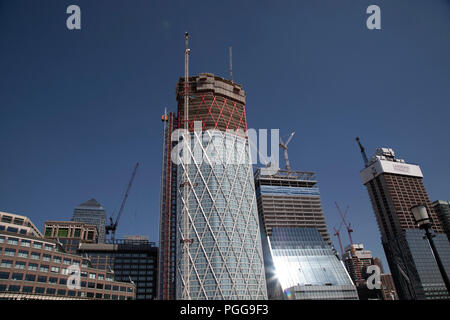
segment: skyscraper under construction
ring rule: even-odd
[[[176,87],[178,110],[177,116],[165,113],[163,120],[165,124],[161,194],[160,255],[159,299],[266,299],[267,295],[255,192],[249,145],[246,134],[245,93],[242,87],[232,81],[206,73],[189,77],[186,67],[185,77],[180,79]],[[185,129],[180,134],[171,132],[176,129]],[[186,48],[186,60],[190,50]]]
[[[360,145],[365,167],[360,174],[363,183],[367,188],[381,233],[381,240],[392,275],[400,299],[445,299],[449,297],[435,260],[426,239],[423,236],[423,231],[419,229],[411,212],[411,207],[424,204],[428,209],[432,225],[432,230],[436,247],[448,273],[450,273],[450,245],[443,231],[436,214],[431,204],[427,193],[422,181],[423,177],[422,171],[418,165],[406,163],[403,159],[397,158],[393,150],[389,148],[377,148],[375,154],[368,160],[364,148]]]

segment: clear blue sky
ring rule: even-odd
[[[252,1],[130,1],[0,0],[0,210],[27,215],[41,228],[46,220],[71,218],[75,206],[93,197],[105,206],[108,215],[117,212],[134,164],[139,160],[140,167],[118,230],[118,235],[135,234],[148,235],[153,242],[158,240],[161,157],[161,115],[165,107],[176,110],[175,84],[183,72],[184,31],[191,33],[191,75],[206,71],[228,77],[228,46],[233,46],[234,80],[243,85],[247,93],[247,116],[249,128],[280,128],[283,137],[295,130],[296,134],[290,145],[291,164],[294,169],[317,172],[326,219],[330,230],[340,222],[333,201],[350,206],[349,218],[355,230],[353,238],[384,259],[379,233],[367,192],[359,177],[362,161],[354,138],[359,134],[370,156],[377,146],[393,147],[399,156],[422,167],[425,185],[432,200],[449,198],[450,164],[449,131],[450,108],[450,2],[442,0],[426,1],[399,0],[393,1],[338,0]],[[78,3],[82,12],[82,31],[69,31],[66,27],[66,7]],[[382,30],[369,31],[366,27],[366,9],[371,3],[381,6]]]

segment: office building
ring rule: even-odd
[[[98,243],[98,233],[96,225],[90,225],[82,222],[68,221],[46,221],[44,228],[44,234],[45,238],[56,240],[63,245],[64,250],[68,253],[76,254],[80,243]]]
[[[66,253],[60,243],[54,240],[40,237],[32,232],[28,234],[4,230],[0,230],[0,299],[25,300],[62,300],[85,299],[120,300],[134,299],[136,292],[134,284],[115,281],[113,272],[93,268],[88,259],[77,255]],[[80,277],[79,288],[72,280],[78,271]],[[16,215],[15,218],[19,218],[29,222],[28,218]]]
[[[81,243],[79,247],[78,253],[84,257],[88,257],[93,267],[103,270],[110,270],[114,272],[116,281],[128,282],[132,281],[136,286],[136,300],[154,300],[157,296],[157,283],[158,249],[153,242],[144,237],[129,236],[123,239],[117,239],[112,243]]]
[[[94,199],[91,199],[86,202],[81,204],[77,207],[74,210],[72,221],[83,222],[87,224],[95,225],[97,227],[98,235],[98,243],[104,243],[106,239],[106,233],[105,229],[106,221],[106,212],[102,205]]]
[[[444,232],[445,232],[450,242],[450,201],[446,201],[438,200],[432,203],[433,209],[434,209],[442,227]]]
[[[40,238],[42,237],[42,234],[36,226],[32,223],[30,219],[24,216],[11,213],[3,212],[0,211],[0,231],[6,231],[12,233],[17,233],[23,235],[27,235],[34,236]]]
[[[423,231],[418,229],[410,209],[415,205],[424,204],[428,209],[432,225],[432,232],[435,236],[434,241],[443,263],[450,274],[450,245],[428,196],[422,181],[423,177],[422,171],[418,165],[406,163],[403,159],[397,158],[393,150],[389,148],[377,148],[372,158],[368,160],[363,147],[360,146],[365,166],[361,173],[362,182],[367,188],[381,233],[381,239],[399,298],[403,299],[445,299],[450,297],[446,289],[437,265]]]
[[[177,195],[176,216],[176,299],[267,299],[260,234],[249,145],[246,135],[245,92],[241,86],[231,81],[206,73],[196,76],[189,77],[185,86],[184,78],[179,80],[176,89],[178,105],[177,128],[188,128],[190,141],[183,143],[182,161],[177,163],[176,186]],[[185,95],[189,93],[189,106],[185,106]],[[164,232],[172,232],[169,226],[163,224]],[[189,154],[188,150],[201,151]],[[187,107],[188,114],[184,114]]]
[[[274,174],[268,174],[264,167],[254,172],[256,193],[260,221],[268,295],[269,299],[328,300],[357,300],[358,296],[355,286],[343,264],[337,256],[330,243],[330,238],[321,206],[320,193],[314,173],[288,170],[280,170]]]

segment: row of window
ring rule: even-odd
[[[32,247],[36,249],[40,249],[44,248],[45,250],[50,251],[50,252],[55,250],[58,251],[57,247],[54,245],[48,243],[44,243],[37,241],[33,241],[25,239],[21,239],[20,242],[20,246],[25,247]],[[8,237],[7,240],[5,236],[0,236],[0,244],[5,242],[10,245],[14,245],[18,246],[19,244],[19,239],[15,237]]]
[[[49,288],[28,286],[24,285],[25,286],[15,285],[11,284],[8,286],[4,284],[0,284],[0,292],[22,293],[35,294],[41,294],[73,297],[90,298],[111,300],[122,300],[131,299],[131,297],[107,294],[90,292],[68,290],[64,289]]]
[[[12,273],[10,279],[10,272],[0,272],[0,280],[11,280],[20,281],[24,280],[24,281],[44,283],[54,284],[67,285],[67,278],[60,278],[43,276],[31,274],[16,273]],[[102,290],[105,289],[105,290],[120,291],[124,292],[129,291],[127,292],[132,292],[132,287],[127,287],[115,285],[99,283],[82,281],[81,280],[80,285],[83,288],[87,287],[90,288]]]

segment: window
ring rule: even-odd
[[[68,292],[68,296],[72,297],[76,296],[76,291],[73,291],[69,290]]]
[[[98,280],[104,280],[104,275],[99,274],[98,276]]]
[[[73,260],[73,265],[77,265],[78,267],[80,265],[80,261],[78,260]]]
[[[15,269],[25,269],[26,265],[26,263],[24,262],[16,261],[15,265]]]
[[[104,298],[105,300],[109,300],[110,299],[110,295],[108,294],[104,294]]]
[[[51,227],[47,227],[46,229],[45,227],[45,236],[48,237],[52,235],[52,229]]]
[[[42,261],[49,262],[50,262],[51,258],[51,255],[43,254],[43,256]]]
[[[11,245],[18,245],[18,240],[17,238],[13,238],[9,237],[8,240],[8,242],[7,243]]]
[[[90,279],[96,279],[96,274],[94,273],[90,273],[89,276]]]
[[[15,249],[5,248],[4,255],[6,256],[10,256],[14,257],[15,255],[16,250]]]
[[[56,284],[58,280],[57,278],[53,277],[49,277],[48,282],[52,284]]]
[[[60,237],[67,238],[68,236],[68,228],[59,228],[58,233],[58,237]]]
[[[12,262],[14,261],[10,260],[2,260],[1,265],[0,263],[0,267],[7,268],[12,268]]]
[[[25,235],[27,234],[27,230],[25,229],[20,229],[19,233]]]
[[[36,275],[28,274],[25,276],[25,281],[29,281],[34,282],[36,278]]]
[[[0,292],[6,291],[6,285],[2,284],[0,284]]]
[[[100,293],[96,293],[95,296],[95,298],[100,299],[102,298],[102,294]]]
[[[9,285],[8,291],[11,292],[19,292],[20,290],[20,286],[18,285]]]
[[[1,236],[0,239],[0,243],[4,243],[5,239],[5,237]]]
[[[68,275],[68,269],[66,268],[62,268],[61,271],[62,274],[64,275]]]
[[[37,282],[39,282],[46,283],[47,281],[47,277],[45,276],[38,276]]]
[[[118,296],[116,295],[112,295],[112,299],[115,300],[119,299],[118,298]]]
[[[81,229],[78,228],[74,230],[74,234],[73,237],[78,238],[80,238],[81,233]]]
[[[97,283],[96,288],[99,289],[103,289],[103,284],[101,283]]]
[[[28,251],[20,250],[19,249],[18,256],[19,257],[24,258],[28,258]]]
[[[88,231],[87,240],[93,240],[94,236],[94,232],[92,231]]]
[[[61,263],[61,257],[55,256],[53,258],[53,262],[56,263]]]
[[[82,272],[81,270],[80,275],[82,278],[87,278],[87,272],[83,271]]]
[[[31,241],[22,239],[21,242],[21,246],[26,247],[30,247],[31,245]]]
[[[82,261],[82,266],[83,268],[87,268],[88,266],[88,262],[86,261]]]
[[[90,292],[87,292],[87,297],[92,298],[94,297],[94,293]]]
[[[40,260],[40,253],[32,252],[31,251],[30,258],[36,260]]]
[[[12,222],[12,218],[11,216],[3,215],[1,221],[3,222],[10,223]]]
[[[48,251],[52,251],[53,250],[53,246],[48,244],[45,244],[44,247],[44,249]]]
[[[13,273],[11,279],[11,280],[15,280],[19,281],[23,280],[23,274],[21,273]]]
[[[59,283],[59,284],[64,285],[68,284],[67,283],[67,279],[65,278],[60,278]]]
[[[120,291],[125,292],[126,290],[126,288],[124,287],[120,287]]]
[[[88,288],[95,288],[95,283],[91,282],[88,282]]]
[[[52,266],[51,268],[51,272],[55,273],[59,273],[60,268],[58,267]]]
[[[64,258],[63,261],[64,264],[66,265],[70,265],[71,261],[71,259]]]
[[[46,290],[46,294],[54,295],[56,293],[56,289],[52,288],[47,288]]]
[[[24,219],[16,217],[15,219],[14,217],[13,224],[18,225],[23,225],[24,221]]]
[[[66,294],[66,290],[62,289],[58,289],[57,294],[57,295],[61,296],[65,296]]]
[[[40,293],[44,293],[45,291],[46,290],[42,287],[37,287],[36,286],[35,291],[36,294]]]
[[[33,244],[33,248],[40,249],[42,248],[42,243],[38,242],[34,242]]]
[[[23,286],[22,291],[22,292],[27,293],[32,293],[33,289],[33,287],[31,286]]]
[[[113,291],[118,291],[119,289],[119,287],[117,286],[113,286]]]
[[[41,265],[40,268],[40,272],[48,272],[49,270],[49,266],[47,265]]]
[[[9,272],[0,272],[0,279],[7,280],[9,279]]]
[[[107,284],[105,286],[105,290],[111,290],[111,285]]]
[[[37,271],[38,269],[38,264],[30,263],[28,263],[28,270],[31,271]]]

